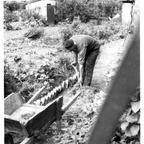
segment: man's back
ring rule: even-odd
[[[94,50],[98,48],[99,48],[99,44],[95,39],[88,35],[75,35],[70,38],[71,39],[72,39],[77,46],[78,47],[78,51],[80,51],[84,48],[86,48],[88,52],[89,51]]]

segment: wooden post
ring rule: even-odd
[[[44,86],[38,91],[36,93],[33,97],[32,96],[30,100],[29,98],[29,101],[26,103],[29,104],[35,101],[38,97],[43,91],[47,86],[48,83]]]
[[[56,103],[56,120],[58,131],[58,133],[61,129],[61,120],[60,122],[62,115],[62,111],[61,110],[63,102],[63,96],[62,98],[57,100]]]
[[[76,100],[81,93],[82,92],[78,92],[67,104],[62,107],[62,113],[64,113]]]
[[[27,136],[20,144],[30,144],[32,142],[33,138],[33,137],[28,138]]]

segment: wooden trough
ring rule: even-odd
[[[40,98],[40,104],[45,104],[46,101],[46,105],[37,105],[35,102],[39,100],[39,98],[40,94],[44,91],[47,86],[47,84],[46,84],[38,91],[37,91],[35,95],[33,95],[27,103],[24,103],[22,97],[21,97],[17,94],[13,93],[6,97],[4,101],[5,108],[4,110],[5,118],[4,116],[5,128],[5,135],[10,136],[10,139],[12,138],[10,134],[11,133],[17,133],[22,135],[26,137],[22,143],[20,144],[28,144],[31,140],[35,132],[39,131],[42,127],[46,126],[50,126],[55,120],[59,121],[64,113],[75,101],[80,94],[80,92],[76,93],[67,104],[63,105],[63,97],[61,96],[61,92],[68,88],[72,82],[74,85],[77,80],[77,71],[76,67],[72,65],[76,73],[74,76],[62,82],[61,86],[56,87],[47,95],[42,98]],[[9,140],[11,144],[13,144],[13,141]]]
[[[15,94],[10,94],[5,100],[5,129],[8,133],[9,132],[21,133],[27,136],[29,136],[33,135],[34,131],[41,129],[44,124],[48,123],[50,124],[55,120],[57,119],[57,113],[60,113],[61,111],[62,103],[63,99],[62,96],[59,97],[52,102],[47,104],[46,106],[39,106],[31,104],[24,104],[22,101],[21,97]]]
[[[23,103],[23,102],[22,98],[18,95],[14,93],[13,93],[6,97],[4,101],[5,105],[5,134],[11,133],[12,132],[17,133],[23,135],[28,138],[28,137],[32,137],[34,134],[34,132],[39,131],[42,127],[46,125],[49,126],[55,121],[58,120],[60,120],[62,115],[74,102],[80,94],[80,92],[79,92],[65,105],[63,105],[63,98],[64,97],[60,96],[45,106],[41,106],[35,105],[31,102],[33,102],[33,97],[37,97],[34,95],[27,103]],[[25,144],[28,142],[23,142],[21,143]],[[23,141],[27,141],[26,139]],[[39,91],[42,92],[42,91],[43,90]],[[37,95],[38,97],[38,92]]]

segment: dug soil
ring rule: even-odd
[[[82,92],[81,93],[77,100],[66,112],[62,117],[61,121],[53,123],[50,127],[43,129],[40,134],[32,143],[37,144],[85,144],[87,140],[90,133],[90,129],[98,116],[102,105],[106,97],[107,92],[110,87],[116,73],[124,55],[126,51],[124,45],[124,39],[119,39],[121,40],[113,41],[101,46],[100,54],[96,62],[93,75],[93,79],[91,87],[83,87],[78,90]],[[23,37],[24,31],[13,31],[5,32],[5,42],[4,44],[5,60],[13,71],[15,73],[20,70],[20,64],[21,62],[21,69],[25,70],[27,74],[32,75],[38,71],[41,66],[50,65],[56,68],[59,63],[61,58],[71,59],[69,60],[72,61],[73,55],[63,50],[60,38],[59,32],[60,28],[50,27],[45,28],[45,34],[43,38],[33,41],[30,40]],[[64,96],[64,105],[74,94],[67,92]],[[15,143],[19,143],[23,138],[22,136],[15,135]],[[37,91],[42,85],[44,81],[40,81],[40,83],[35,89],[33,93]],[[15,56],[20,57],[20,62],[14,61]],[[64,77],[67,78],[68,76]]]

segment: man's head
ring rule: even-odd
[[[70,40],[66,40],[66,42],[64,44],[65,49],[67,49],[67,50],[76,52],[76,45],[75,45],[73,40],[69,39]]]

